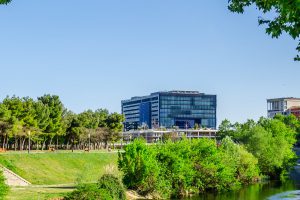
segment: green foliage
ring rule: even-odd
[[[120,140],[123,127],[124,116],[117,113],[110,113],[105,109],[99,109],[95,111],[89,110],[76,114],[64,108],[59,96],[46,94],[36,100],[27,97],[22,98],[14,96],[5,98],[0,104],[0,145],[8,149],[10,144],[14,144],[15,151],[18,147],[21,150],[28,148],[29,142],[29,135],[30,133],[31,149],[39,149],[43,150],[49,146],[53,146],[54,139],[56,139],[56,148],[60,144],[66,145],[68,149],[70,146],[74,149],[79,147],[84,148],[89,144],[99,147],[104,143],[106,148],[109,143],[114,143]]]
[[[240,183],[235,177],[235,173],[236,169],[234,165],[235,163],[230,158],[227,154],[217,147],[215,141],[207,139],[203,139],[199,140],[194,140],[192,148],[191,156],[194,160],[194,164],[196,172],[196,184],[201,193],[207,190],[216,190],[218,191],[235,189],[239,187]]]
[[[106,174],[101,177],[97,184],[89,184],[79,185],[76,190],[69,194],[63,199],[67,200],[124,200],[126,199],[125,190],[121,182],[117,178],[112,175]]]
[[[168,198],[182,196],[192,193],[202,193],[209,190],[217,191],[232,190],[240,187],[241,184],[247,184],[256,181],[259,177],[259,171],[257,165],[257,160],[252,154],[248,152],[242,147],[233,143],[230,139],[226,138],[221,148],[219,148],[214,140],[206,139],[189,140],[185,139],[176,142],[168,141],[164,143],[153,146],[147,146],[143,140],[136,140],[131,144],[126,146],[123,153],[119,153],[119,168],[124,174],[123,182],[129,189],[133,189],[143,194],[157,194],[161,197]]]
[[[257,122],[250,120],[243,124],[232,124],[227,121],[222,122],[220,128],[220,133],[222,137],[229,136],[235,141],[244,145],[246,149],[256,157],[258,161],[258,165],[261,173],[268,176],[273,179],[277,179],[283,175],[288,171],[295,165],[296,160],[296,156],[292,149],[296,141],[296,133],[294,129],[284,123],[285,120],[290,121],[288,116],[286,119],[282,117],[282,120],[276,119],[268,119],[262,118]]]
[[[290,35],[293,39],[299,40],[300,32],[300,1],[298,0],[240,0],[229,0],[229,5],[228,7],[230,11],[239,13],[243,13],[245,8],[249,6],[254,5],[261,11],[265,14],[269,12],[277,14],[273,19],[269,19],[259,18],[259,24],[267,25],[266,33],[270,35],[274,38],[278,38],[283,32],[285,32]],[[300,53],[300,41],[296,49]],[[295,60],[300,61],[300,57],[298,54],[295,58]]]
[[[113,143],[117,141],[121,138],[120,132],[123,130],[123,126],[122,122],[126,121],[125,120],[125,116],[121,114],[115,113],[109,114],[106,120],[106,124],[108,128],[110,131],[110,137],[108,138],[107,139]]]
[[[0,0],[0,4],[7,4],[11,2],[11,0]]]
[[[4,198],[7,194],[9,189],[7,185],[5,183],[5,179],[1,170],[0,171],[0,199],[4,199]]]
[[[242,146],[237,144],[232,141],[230,137],[226,136],[221,142],[221,147],[225,152],[228,157],[226,159],[231,160],[234,165],[233,167],[236,168],[236,176],[240,182],[248,184],[254,182],[259,179],[259,173],[258,160]]]
[[[98,188],[104,191],[108,191],[111,196],[115,200],[126,200],[125,190],[123,185],[118,178],[110,174],[105,174],[99,179],[98,184]]]
[[[296,132],[296,138],[298,142],[298,145],[300,145],[300,119],[297,119],[297,117],[293,115],[284,116],[282,115],[277,115],[273,118],[276,119],[282,122],[287,126],[289,127]]]
[[[101,189],[101,191],[96,184],[84,184],[86,185],[82,185],[78,186],[76,190],[69,194],[63,199],[65,200],[113,200],[108,190]]]
[[[48,108],[49,114],[48,123],[45,129],[45,132],[55,134],[59,133],[62,129],[62,115],[64,108],[62,103],[59,97],[60,96],[48,94],[38,98],[38,101]]]
[[[155,149],[147,147],[145,141],[141,139],[137,139],[135,142],[124,147],[125,153],[119,153],[119,157],[118,164],[119,168],[124,172],[124,176],[123,181],[128,188],[137,190],[142,193],[149,193],[153,192],[156,188],[156,181],[158,178],[159,167],[155,158],[156,154]]]

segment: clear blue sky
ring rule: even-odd
[[[111,111],[120,112],[120,100],[139,95],[145,95],[155,91],[178,89],[179,90],[193,90],[218,95],[218,123],[225,118],[242,122],[249,118],[257,119],[266,115],[266,98],[290,96],[300,97],[299,77],[300,71],[300,63],[294,61],[296,42],[286,36],[276,40],[266,35],[263,27],[258,27],[257,18],[259,14],[254,8],[248,9],[244,15],[230,13],[227,9],[227,0],[212,0],[206,1],[192,0],[186,1],[180,0],[91,0],[87,1],[71,0],[14,0],[9,6],[0,6],[0,98],[3,99],[6,95],[29,96],[35,98],[46,93],[59,95],[67,108],[77,112],[87,109],[107,108]]]

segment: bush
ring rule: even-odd
[[[79,185],[76,190],[69,194],[63,199],[67,200],[125,200],[126,198],[125,194],[125,190],[122,184],[117,178],[112,175],[103,175],[97,184],[87,184]]]
[[[159,182],[159,173],[160,169],[156,159],[156,152],[154,148],[148,147],[143,139],[137,139],[131,144],[124,147],[125,153],[119,153],[118,167],[124,172],[123,183],[129,188],[137,191],[142,194],[146,194],[151,193],[157,190]]]
[[[1,170],[0,171],[0,199],[4,199],[4,198],[6,195],[9,189],[9,188],[5,183],[5,179]]]
[[[111,196],[114,200],[124,200],[126,199],[125,190],[123,185],[119,180],[118,178],[112,175],[108,174],[104,175],[99,179],[98,184],[97,184],[99,189],[103,190],[108,191]]]
[[[78,186],[76,190],[69,194],[63,199],[67,200],[108,200],[112,199],[109,194],[108,191],[105,190],[101,191],[96,184],[84,184],[86,185],[82,185]]]
[[[119,154],[119,168],[124,174],[124,184],[129,188],[137,191],[142,194],[153,194],[158,193],[160,197],[166,198],[182,196],[193,193],[201,193],[210,190],[219,191],[239,188],[242,183],[250,183],[258,177],[257,159],[240,146],[235,144],[229,139],[227,148],[218,148],[215,140],[205,139],[192,140],[184,139],[177,142],[166,141],[166,143],[157,145],[147,146],[143,140],[137,140],[125,147],[125,152]]]

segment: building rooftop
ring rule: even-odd
[[[275,98],[267,99],[267,101],[272,101],[285,100],[300,100],[300,98],[290,97],[283,97],[281,98]]]
[[[148,97],[153,96],[161,94],[166,94],[173,95],[171,94],[178,95],[193,95],[197,96],[201,95],[205,95],[205,93],[201,93],[198,91],[193,91],[177,90],[172,90],[170,91],[160,91],[149,94],[151,95],[139,96],[135,96],[131,98],[126,100],[122,100],[122,102],[126,102],[134,100],[140,100],[146,98],[150,98]]]
[[[160,94],[176,94],[191,95],[202,95],[205,93],[201,93],[198,91],[192,91],[176,90],[173,90],[169,91],[161,91],[153,93],[151,93],[151,95]]]

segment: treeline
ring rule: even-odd
[[[237,143],[242,145],[257,158],[259,167],[262,174],[274,179],[284,178],[291,167],[295,166],[297,158],[295,153],[292,149],[299,139],[300,131],[300,121],[293,115],[286,116],[280,115],[276,115],[274,119],[261,118],[256,122],[253,120],[248,120],[245,124],[237,123],[231,124],[228,120],[224,120],[219,127],[218,135],[222,138],[229,136]]]
[[[6,97],[0,104],[0,147],[4,149],[24,150],[29,148],[30,143],[30,149],[43,150],[50,148],[61,149],[82,149],[91,147],[93,149],[107,148],[109,144],[113,144],[121,138],[120,132],[122,131],[123,127],[122,123],[124,119],[123,115],[116,113],[110,113],[105,109],[99,109],[95,111],[88,110],[78,114],[66,109],[58,96],[48,94],[37,98],[37,100],[27,97]]]
[[[276,179],[284,179],[289,171],[296,163],[296,156],[293,150],[293,147],[296,141],[297,129],[297,121],[292,117],[287,117],[279,116],[274,119],[270,119],[262,118],[257,122],[250,120],[243,124],[237,123],[233,124],[226,120],[220,125],[220,137],[217,141],[210,139],[185,139],[175,142],[169,141],[160,144],[149,146],[142,140],[137,140],[128,145],[124,148],[125,152],[119,154],[118,167],[124,173],[123,182],[127,188],[135,190],[144,195],[152,194],[156,199],[163,198],[168,198],[203,193],[211,191],[222,191],[238,189],[243,185],[257,182],[263,178]]]

